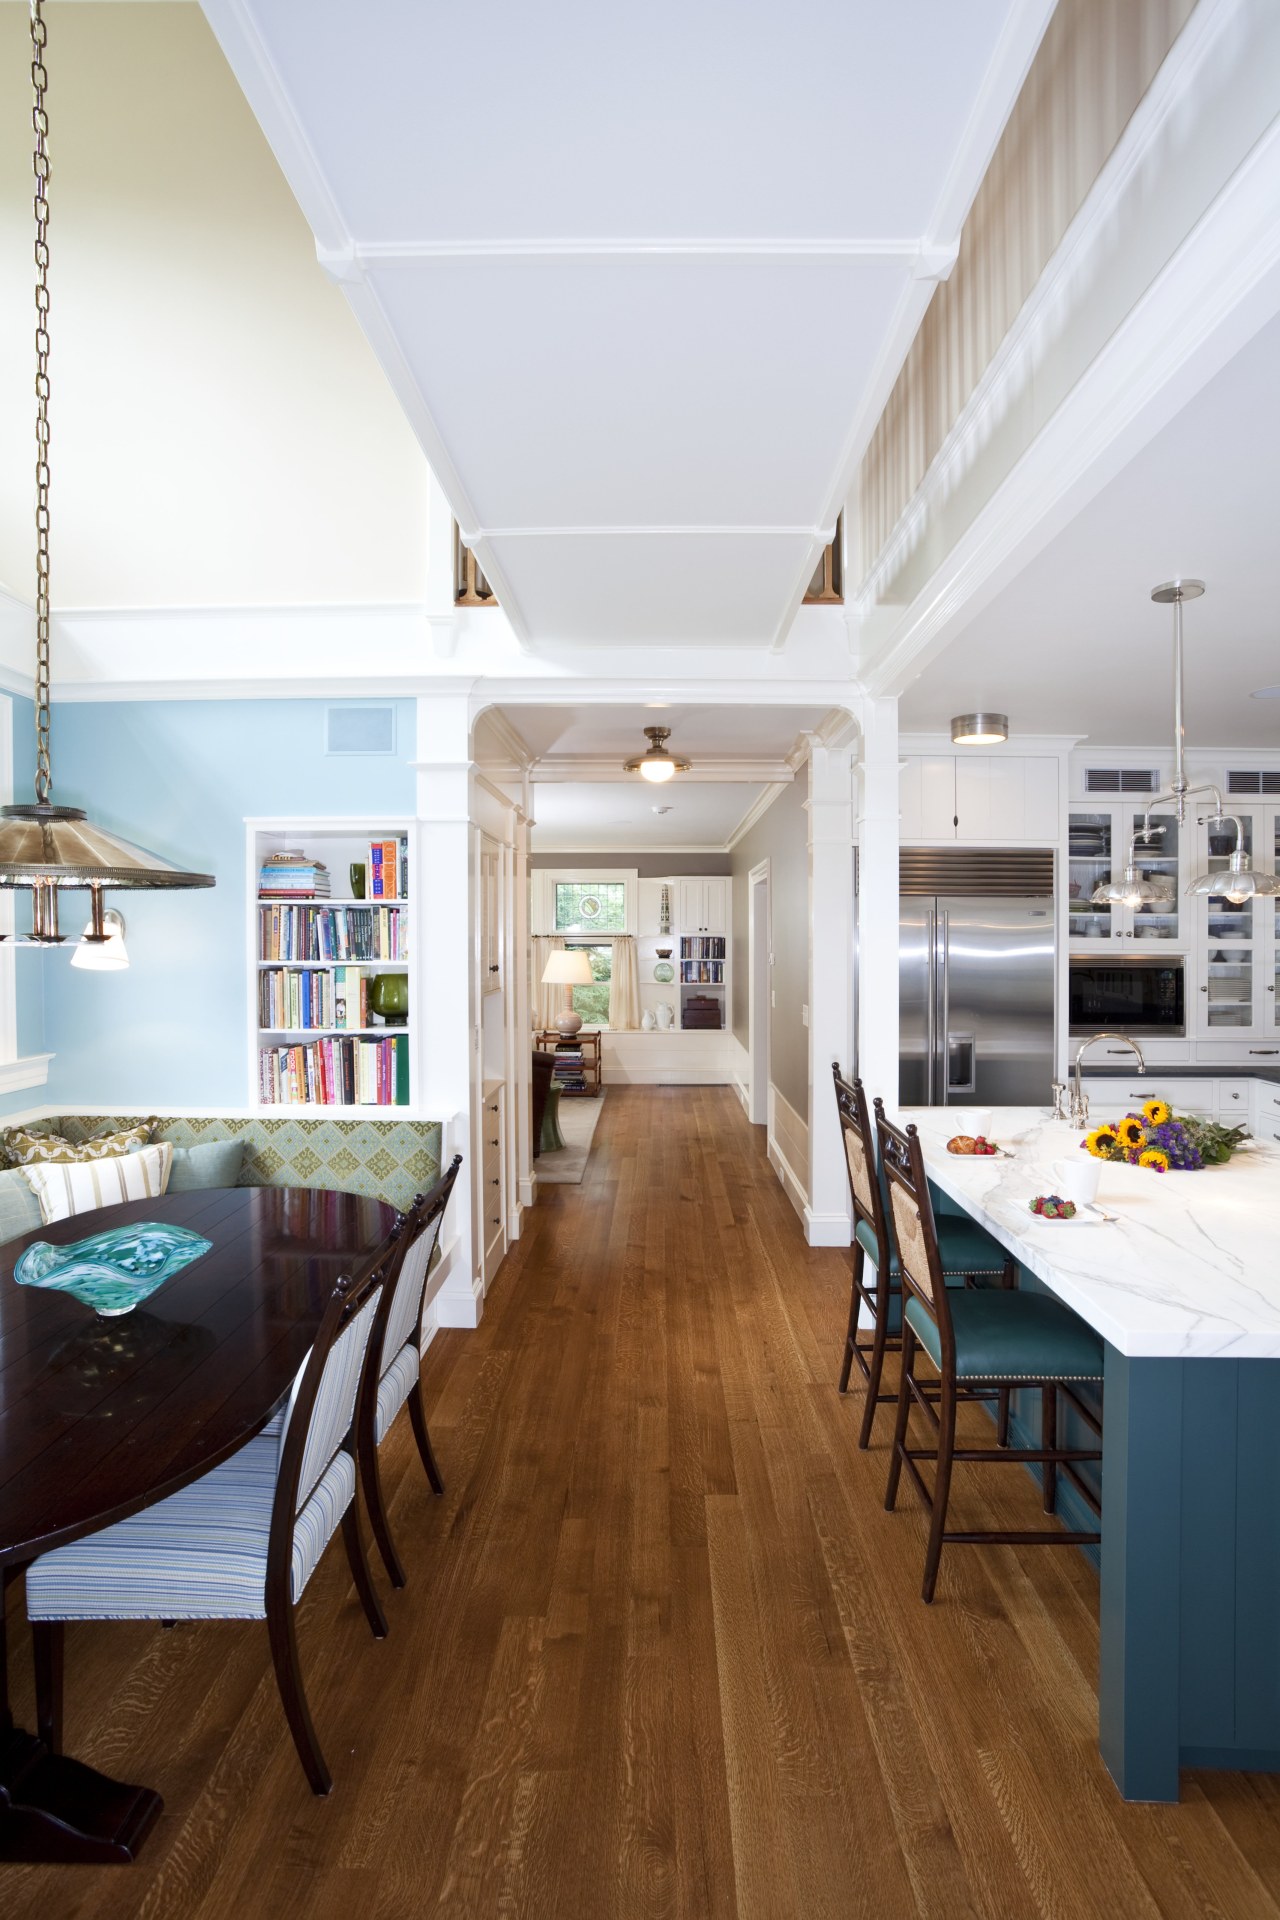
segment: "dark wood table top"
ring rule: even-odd
[[[16,1564],[161,1499],[227,1458],[266,1423],[287,1396],[337,1277],[362,1274],[379,1259],[394,1229],[395,1209],[375,1199],[327,1190],[247,1187],[183,1192],[95,1211],[34,1230],[0,1249],[0,1565]],[[113,1226],[150,1220],[179,1224],[211,1240],[213,1249],[171,1278],[128,1315],[103,1319],[68,1294],[16,1284],[12,1267],[24,1248],[37,1239],[64,1245]]]

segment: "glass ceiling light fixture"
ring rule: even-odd
[[[1249,866],[1240,818],[1226,812],[1221,790],[1213,783],[1188,784],[1185,771],[1184,675],[1183,670],[1183,604],[1204,595],[1205,583],[1197,579],[1175,579],[1153,588],[1151,598],[1156,604],[1171,604],[1174,609],[1174,775],[1167,792],[1153,796],[1147,803],[1142,826],[1134,836],[1122,881],[1101,883],[1090,898],[1094,904],[1149,904],[1122,891],[1135,875],[1134,863],[1139,839],[1147,846],[1162,828],[1152,826],[1151,815],[1159,805],[1173,803],[1179,825],[1185,824],[1187,799],[1196,794],[1212,795],[1213,810],[1208,816],[1209,826],[1225,825],[1234,828],[1235,844],[1226,868],[1200,873],[1187,885],[1187,895],[1225,898],[1236,905],[1256,896],[1280,896],[1280,876],[1257,872]],[[1139,881],[1138,887],[1159,884]]]
[[[951,721],[951,739],[953,744],[995,744],[1007,741],[1009,729],[1008,716],[1002,713],[990,712],[978,712],[954,717]]]
[[[638,771],[643,778],[654,783],[669,781],[676,773],[690,772],[692,763],[675,757],[664,745],[671,732],[670,727],[650,726],[643,729],[651,743],[646,752],[623,763],[623,770],[629,773]]]
[[[90,928],[83,938],[92,946],[104,946],[110,937],[104,917],[104,889],[209,888],[214,876],[187,872],[89,822],[83,809],[54,804],[51,798],[50,611],[49,244],[49,124],[45,98],[47,81],[43,0],[30,0],[34,145],[36,416],[36,661],[35,684],[36,762],[34,803],[14,803],[0,809],[0,888],[32,891],[31,938],[9,943],[44,947],[64,944],[59,928],[59,894],[66,889],[90,891]]]

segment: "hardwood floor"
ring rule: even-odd
[[[387,1593],[390,1639],[373,1643],[336,1547],[307,1590],[298,1629],[316,1723],[337,1784],[326,1802],[309,1795],[284,1725],[261,1625],[71,1627],[68,1639],[68,1750],[163,1791],[167,1813],[134,1869],[0,1870],[0,1911],[7,1917],[182,1920],[533,1916],[533,1920],[776,1920],[898,1916],[1280,1918],[1280,1781],[1237,1774],[1190,1777],[1178,1808],[1125,1807],[1097,1758],[1095,1717],[1096,1578],[1073,1551],[948,1549],[932,1611],[918,1602],[924,1527],[914,1501],[883,1512],[887,1420],[866,1455],[854,1448],[861,1396],[835,1392],[847,1303],[847,1255],[810,1251],[737,1101],[727,1089],[610,1090],[584,1185],[548,1190],[496,1282],[479,1331],[441,1333],[426,1358],[427,1407],[448,1493],[432,1501],[404,1418],[383,1451],[392,1515],[410,1586]],[[957,1469],[955,1512],[1036,1519],[1037,1494],[1022,1474]],[[16,1706],[30,1722],[29,1656],[18,1587],[10,1601]]]

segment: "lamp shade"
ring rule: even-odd
[[[71,958],[71,965],[78,968],[101,971],[125,970],[130,966],[124,938],[125,926],[123,917],[115,910],[108,910],[103,917],[107,939],[94,943],[91,938],[93,927],[92,920],[85,926],[85,935],[76,946]]]
[[[589,956],[584,950],[578,949],[554,950],[549,956],[542,977],[543,984],[574,985],[590,985],[593,979]]]

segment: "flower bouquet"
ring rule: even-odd
[[[1176,1117],[1168,1104],[1155,1098],[1143,1105],[1140,1114],[1131,1113],[1115,1124],[1104,1124],[1092,1130],[1081,1144],[1095,1158],[1145,1167],[1156,1172],[1199,1170],[1206,1166],[1225,1164],[1247,1134],[1243,1126],[1225,1127],[1211,1121],[1188,1116]]]

